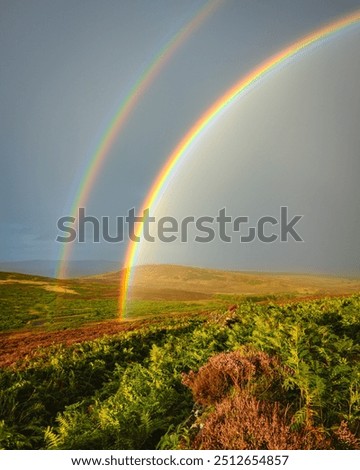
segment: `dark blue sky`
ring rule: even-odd
[[[80,1],[0,0],[0,154],[0,231],[1,237],[0,260],[59,259],[61,248],[55,239],[58,233],[56,222],[59,217],[69,214],[78,186],[88,162],[120,103],[152,60],[172,36],[183,27],[206,2],[194,0],[169,1],[165,0],[88,0]],[[86,209],[91,215],[124,215],[130,207],[139,207],[159,170],[176,144],[194,122],[226,89],[260,62],[303,35],[342,15],[360,7],[360,1],[340,0],[226,0],[176,52],[138,104],[112,149],[91,193]],[[87,243],[73,248],[73,259],[122,259],[126,244],[113,245]]]

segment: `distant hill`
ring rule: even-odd
[[[126,306],[122,317],[128,319],[143,319],[151,317],[221,311],[246,301],[261,303],[273,302],[278,303],[309,300],[331,296],[339,297],[360,293],[360,279],[297,274],[225,271],[184,266],[168,265],[148,265],[134,268],[131,277],[131,286],[128,292]],[[78,327],[91,323],[119,319],[119,303],[122,293],[120,288],[124,270],[115,272],[61,279],[11,272],[0,272],[0,331],[25,329],[33,331],[54,330]]]
[[[215,294],[240,295],[251,295],[292,294],[299,296],[308,296],[329,294],[334,295],[360,292],[360,279],[324,275],[289,273],[246,272],[231,271],[174,265],[146,265],[134,267],[132,277],[132,286],[129,297],[138,300],[199,300],[210,297]],[[118,282],[120,276],[119,272],[91,276],[91,280],[99,282],[110,283]]]
[[[215,295],[238,296],[247,296],[292,295],[297,297],[350,294],[360,292],[360,279],[356,278],[313,274],[228,271],[223,270],[174,265],[145,265],[133,267],[130,290],[127,298],[136,300],[185,301],[199,301],[209,299]],[[119,266],[117,262],[102,260],[100,261],[71,261],[68,266],[68,278],[66,282],[67,288],[71,288],[72,284],[86,286],[101,284],[105,284],[108,290],[118,289],[123,270],[119,270]],[[34,261],[7,263],[0,263],[0,271],[49,277],[53,279],[57,263],[53,261],[40,261]]]
[[[16,261],[12,262],[8,261],[0,261],[0,271],[15,272],[25,274],[38,275],[48,277],[55,277],[57,268],[59,261],[53,260],[30,260],[26,261]],[[117,261],[103,260],[80,260],[78,261],[71,261],[67,263],[67,277],[79,277],[119,270],[120,263]]]

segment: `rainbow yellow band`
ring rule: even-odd
[[[242,78],[212,105],[189,130],[170,155],[153,184],[146,198],[140,211],[141,215],[145,209],[150,209],[156,205],[162,194],[163,189],[175,171],[177,165],[191,145],[218,115],[236,99],[246,91],[260,79],[272,71],[278,66],[315,43],[325,39],[338,32],[360,21],[360,9],[350,14],[322,27],[298,40],[261,64],[246,76]],[[124,265],[120,283],[119,310],[120,316],[124,315],[131,276],[131,271],[138,252],[139,243],[130,241],[126,253]],[[140,235],[143,227],[139,224],[136,229],[136,236]]]

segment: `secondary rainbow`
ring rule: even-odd
[[[90,192],[111,148],[118,137],[121,130],[140,98],[153,82],[160,72],[176,51],[205,21],[212,14],[223,4],[224,0],[212,0],[207,2],[183,28],[176,34],[172,38],[162,49],[134,85],[127,96],[122,102],[92,156],[85,170],[84,175],[76,193],[72,207],[70,212],[72,216],[76,218],[78,207],[84,207],[89,196]],[[67,262],[71,254],[72,244],[68,243],[63,245],[59,263],[57,268],[56,277],[61,278],[66,277]]]
[[[176,171],[177,167],[189,148],[200,136],[216,118],[223,111],[237,98],[243,94],[278,66],[293,58],[299,53],[318,42],[326,39],[336,33],[360,21],[360,9],[350,14],[326,25],[303,37],[285,48],[261,64],[232,86],[225,94],[215,101],[211,107],[200,117],[185,135],[172,152],[154,182],[140,210],[140,215],[146,209],[154,207],[159,201],[167,185]],[[120,316],[124,314],[131,277],[131,271],[137,256],[139,243],[131,241],[128,246],[123,267],[123,274],[120,281],[119,312]],[[141,234],[142,226],[138,225],[136,232],[137,237]]]

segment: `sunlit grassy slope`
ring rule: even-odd
[[[129,300],[124,318],[141,318],[157,315],[166,316],[170,314],[213,311],[250,298],[255,301],[277,300],[301,297],[308,297],[330,295],[345,295],[360,291],[360,280],[330,276],[320,276],[301,274],[235,272],[171,265],[151,265],[138,267],[134,271],[133,282],[129,294]],[[5,331],[22,329],[29,330],[55,330],[76,327],[91,323],[118,318],[118,309],[119,289],[122,272],[105,274],[65,280],[61,280],[14,273],[0,273],[0,330]]]
[[[207,314],[168,316],[164,318],[132,322],[137,328],[88,341],[79,341],[71,345],[57,344],[35,351],[33,355],[18,358],[18,362],[0,369],[0,448],[11,449],[240,449],[360,449],[360,317],[360,296],[307,301],[292,301],[286,304],[244,302],[231,313],[225,309]]]
[[[360,281],[353,279],[305,275],[228,272],[177,266],[147,266],[136,269],[125,322],[117,322],[120,273],[57,281],[53,279],[7,273],[0,274],[0,360],[0,449],[199,449],[360,449]]]

